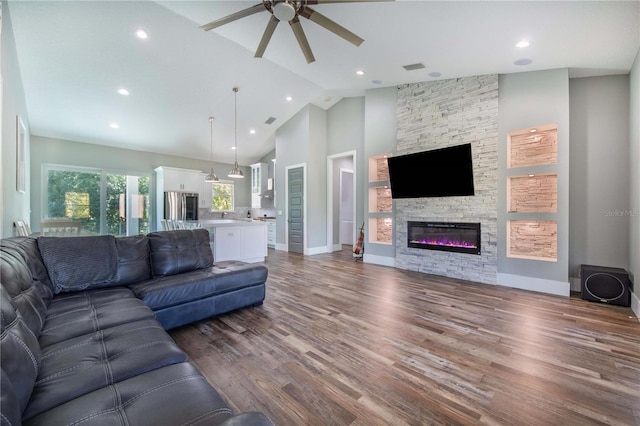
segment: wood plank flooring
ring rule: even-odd
[[[640,425],[640,324],[629,308],[587,302],[575,296],[566,298],[434,276],[354,261],[349,248],[337,253],[309,256],[269,250],[267,295],[263,306],[246,309],[170,331],[173,337],[235,411],[261,410],[279,425]]]

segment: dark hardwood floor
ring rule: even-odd
[[[260,410],[269,416],[276,425],[640,425],[640,324],[629,308],[587,302],[577,297],[566,298],[433,276],[354,261],[349,248],[333,254],[304,256],[269,249],[267,295],[263,306],[243,310],[174,330],[170,333],[235,411]]]

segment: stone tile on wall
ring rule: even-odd
[[[553,221],[517,220],[513,220],[507,222],[509,244],[507,256],[512,257],[553,261],[557,260],[557,222]]]
[[[396,267],[479,282],[495,284],[497,275],[497,176],[498,154],[498,75],[488,75],[402,85],[398,89],[398,110],[397,154],[401,155],[468,143],[472,146],[475,196],[404,199],[396,200],[395,229]],[[476,255],[407,248],[407,221],[468,222],[481,222],[481,255]]]
[[[543,175],[521,176],[510,177],[508,183],[508,211],[516,213],[553,213],[557,212],[557,174],[541,174]]]

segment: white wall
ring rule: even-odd
[[[277,216],[276,217],[276,247],[286,245],[286,230],[287,226],[286,217],[286,167],[292,165],[305,163],[309,161],[308,156],[309,130],[309,111],[307,106],[302,109],[295,115],[280,127],[276,131],[275,147],[277,159],[275,175]]]
[[[376,156],[387,153],[395,153],[397,142],[398,114],[398,90],[395,86],[386,88],[372,89],[365,91],[364,140],[364,150],[357,152],[357,163],[363,166],[358,168],[357,178],[357,191],[363,194],[363,202],[357,206],[357,219],[358,227],[364,220],[365,226],[365,235],[370,235],[369,224],[365,219],[369,204],[368,163],[369,157]],[[367,237],[364,255],[364,261],[389,265],[394,263],[395,253],[395,246],[387,244],[377,244],[369,242]]]
[[[630,208],[631,212],[630,221],[630,232],[629,267],[630,273],[635,284],[634,289],[634,296],[632,299],[632,307],[637,316],[640,316],[640,308],[639,304],[640,290],[640,176],[640,49],[638,50],[630,76],[630,153],[629,157],[630,177]]]
[[[630,243],[629,234],[630,212],[629,135],[629,75],[624,75],[572,79],[569,84],[570,96],[570,242],[569,272],[574,290],[579,291],[579,273],[581,264],[628,268]]]
[[[30,131],[23,86],[18,60],[9,10],[3,1],[2,16],[1,49],[2,101],[2,155],[2,184],[0,195],[2,202],[2,222],[0,230],[0,237],[7,237],[15,234],[13,222],[18,219],[28,219],[30,212],[30,196],[29,159],[30,151],[29,135]],[[21,118],[26,128],[26,193],[16,192],[16,116]]]
[[[569,118],[569,81],[567,69],[500,75],[499,163],[498,174],[498,282],[503,284],[502,277],[512,280],[521,280],[523,288],[530,283],[557,294],[569,295],[568,267],[569,245],[569,139],[570,135]],[[506,192],[506,180],[509,173],[506,166],[507,150],[507,136],[509,132],[549,124],[558,124],[558,164],[551,166],[538,166],[536,173],[553,172],[558,173],[558,214],[551,214],[542,220],[557,220],[557,231],[558,253],[556,262],[508,258],[506,254],[506,225],[510,217],[507,213]]]

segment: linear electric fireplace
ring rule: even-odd
[[[408,221],[408,247],[473,254],[480,254],[481,240],[480,223],[427,222]]]

